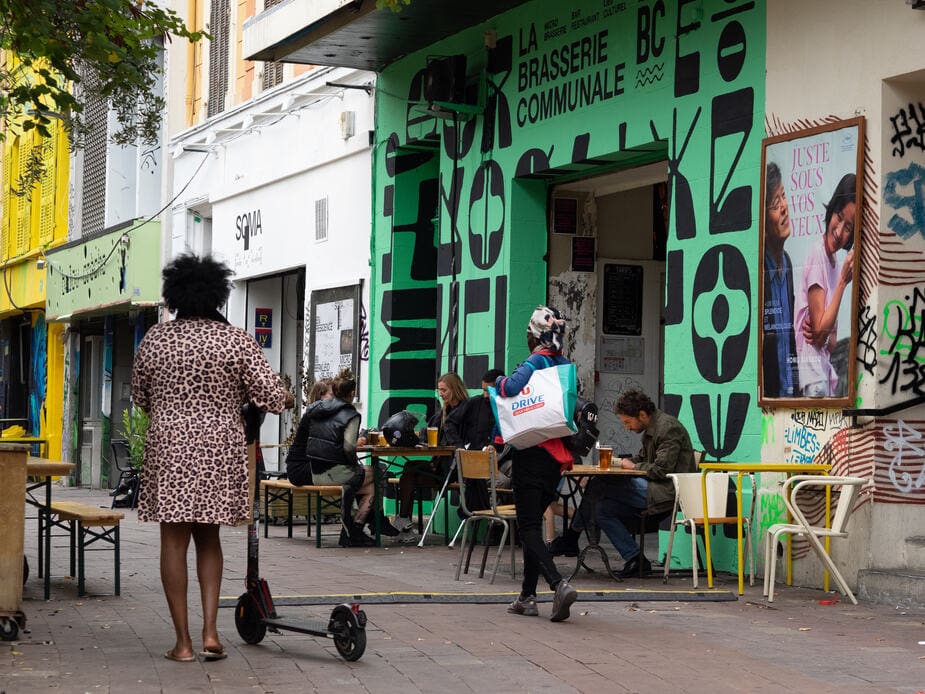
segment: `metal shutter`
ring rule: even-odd
[[[328,210],[328,198],[326,196],[315,201],[315,238],[316,242],[326,241],[328,237],[328,225],[329,221]]]
[[[90,128],[85,140],[82,183],[82,214],[80,234],[83,238],[104,230],[105,218],[106,167],[107,145],[107,106],[105,101],[94,98],[87,98],[85,105],[84,115],[86,123]]]

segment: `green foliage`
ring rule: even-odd
[[[130,457],[137,470],[142,469],[144,446],[150,417],[138,407],[131,406],[124,411],[122,420],[123,430],[129,450]]]
[[[162,45],[173,36],[199,41],[205,34],[188,30],[182,20],[173,10],[160,8],[149,0],[0,0],[0,47],[13,56],[0,65],[0,139],[7,132],[19,133],[33,130],[45,137],[49,137],[51,118],[61,119],[73,145],[79,148],[88,130],[82,116],[85,105],[95,100],[107,102],[114,108],[118,126],[112,138],[116,144],[155,144],[159,139],[165,102],[158,92]],[[29,170],[25,176],[26,191],[40,179],[41,171]]]
[[[387,7],[394,12],[400,12],[403,8],[403,6],[407,6],[411,4],[411,0],[377,0],[376,5],[378,10]]]

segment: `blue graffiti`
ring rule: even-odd
[[[797,449],[793,451],[793,455],[798,455],[809,456],[809,460],[821,449],[821,445],[817,436],[814,432],[802,426],[787,426],[784,433],[786,443]]]
[[[39,435],[41,431],[41,414],[45,400],[47,379],[47,361],[46,326],[43,314],[39,314],[32,329],[31,378],[29,396],[29,431],[34,435]]]
[[[885,204],[898,212],[888,220],[888,227],[901,238],[907,239],[918,233],[925,236],[925,168],[913,162],[907,168],[887,174],[883,199]],[[897,190],[900,186],[904,187],[911,186],[912,190],[907,194],[902,194]],[[898,213],[904,210],[908,210],[909,220]]]

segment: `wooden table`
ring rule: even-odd
[[[604,470],[597,466],[585,465],[575,465],[572,469],[562,473],[570,488],[570,493],[565,497],[566,502],[563,506],[563,532],[568,526],[569,519],[567,511],[568,499],[571,499],[576,515],[578,511],[579,505],[575,500],[575,496],[581,483],[591,478],[645,477],[647,473],[643,470],[614,467]],[[588,495],[585,523],[585,532],[588,543],[578,554],[575,569],[567,580],[571,580],[578,572],[588,551],[593,549],[598,551],[603,561],[606,570],[611,577],[618,582],[622,582],[622,578],[613,572],[610,566],[606,551],[601,547],[596,533],[592,532],[592,527],[596,522],[595,495]],[[614,461],[619,463],[620,459]]]
[[[38,509],[38,520],[39,526],[38,542],[39,556],[38,575],[44,578],[44,599],[48,600],[50,596],[50,569],[51,525],[48,521],[51,502],[51,483],[53,477],[69,475],[75,467],[74,463],[59,462],[30,456],[27,461],[27,476],[41,478],[41,481],[28,484],[26,501]],[[44,501],[35,497],[31,492],[43,486],[45,490]]]
[[[0,437],[0,443],[11,443],[26,444],[32,446],[38,446],[40,452],[45,452],[43,449],[47,443],[47,439],[38,437],[28,436],[24,436],[20,437]]]
[[[376,546],[381,546],[380,508],[381,504],[379,470],[379,458],[389,458],[394,462],[396,458],[401,460],[401,467],[405,467],[403,462],[411,458],[451,457],[455,454],[456,448],[452,446],[430,446],[422,445],[411,447],[369,445],[357,446],[357,454],[365,453],[370,455],[373,472],[374,492],[374,500],[372,509]]]
[[[742,476],[747,473],[762,473],[767,472],[784,473],[788,476],[795,474],[827,474],[832,465],[817,464],[781,463],[769,462],[737,463],[703,462],[700,466],[702,477],[702,488],[704,515],[704,527],[705,559],[707,571],[708,587],[713,588],[713,577],[711,555],[709,520],[708,516],[706,476],[709,472],[737,472],[737,535],[738,595],[744,595],[743,519],[742,514]],[[791,536],[787,537],[787,584],[792,585]],[[826,489],[826,526],[828,527],[830,511],[830,490]],[[828,589],[828,573],[825,577],[825,588]]]

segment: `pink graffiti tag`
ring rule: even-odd
[[[903,493],[907,493],[915,489],[919,489],[925,486],[925,464],[921,467],[917,478],[913,480],[912,476],[908,471],[902,470],[904,454],[909,458],[921,460],[925,453],[925,446],[918,444],[923,438],[922,434],[908,426],[901,420],[897,420],[895,427],[885,426],[883,431],[886,438],[885,449],[889,451],[895,450],[896,454],[891,461],[889,469],[889,478],[896,489]]]

